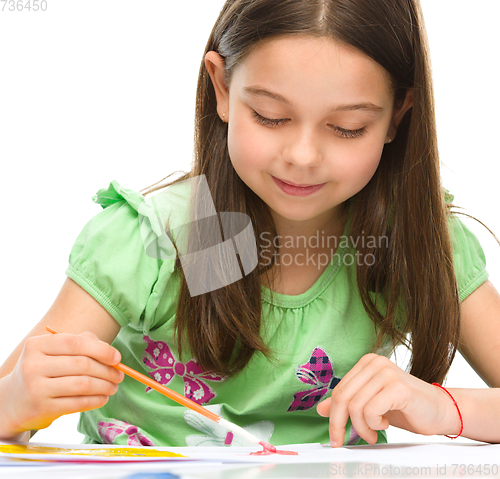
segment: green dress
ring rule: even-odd
[[[67,275],[97,300],[122,327],[112,345],[121,352],[123,363],[190,398],[274,445],[317,442],[329,444],[328,419],[318,415],[316,407],[363,355],[371,351],[375,336],[374,324],[364,310],[357,289],[350,286],[347,273],[353,261],[353,251],[341,241],[331,262],[311,288],[300,295],[271,294],[262,284],[262,337],[275,355],[271,362],[258,352],[254,355],[246,368],[230,379],[201,369],[188,350],[179,358],[173,335],[180,276],[174,269],[175,254],[163,229],[168,225],[180,225],[188,221],[187,206],[189,182],[171,186],[150,197],[121,187],[113,180],[108,189],[101,189],[93,200],[104,208],[85,225],[71,250]],[[219,425],[161,395],[126,375],[114,396],[101,408],[81,413],[78,429],[85,437],[84,443],[103,443],[123,445],[178,446],[239,446],[248,444]],[[477,239],[458,218],[453,217],[450,224],[457,281],[461,302],[488,278],[484,253]],[[345,444],[367,444],[356,433],[349,420],[346,428]],[[387,442],[385,431],[378,431],[378,443]],[[392,349],[384,346],[377,353],[390,356]],[[349,220],[343,236],[348,234]],[[447,193],[447,201],[454,199]]]

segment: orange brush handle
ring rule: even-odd
[[[176,402],[197,412],[215,422],[219,423],[220,417],[197,403],[174,391],[173,390],[162,385],[150,378],[127,366],[119,362],[118,364],[113,366],[125,374],[146,385]],[[46,330],[54,334],[59,334],[60,332],[47,325]]]

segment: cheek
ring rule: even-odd
[[[270,156],[270,146],[261,135],[259,136],[255,130],[255,126],[233,116],[234,120],[229,123],[228,136],[228,150],[231,161],[237,173],[244,172],[251,168],[260,167],[265,167],[267,160]]]
[[[357,186],[361,188],[367,184],[373,176],[379,164],[383,149],[383,144],[371,142],[350,151],[346,151],[344,155],[336,163],[337,180],[353,182]]]

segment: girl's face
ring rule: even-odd
[[[301,231],[332,230],[332,224],[339,223],[338,207],[358,192],[370,181],[378,166],[385,143],[395,136],[397,124],[410,106],[407,101],[400,112],[393,111],[393,97],[389,84],[389,75],[385,69],[360,51],[327,38],[316,38],[309,36],[285,36],[263,42],[235,68],[229,89],[224,86],[221,66],[222,58],[215,52],[208,52],[205,61],[216,91],[219,116],[228,122],[228,151],[235,170],[242,180],[271,208],[278,227]],[[283,185],[279,180],[296,185],[323,185],[317,189],[291,188]]]

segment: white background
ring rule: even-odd
[[[196,84],[204,47],[224,1],[210,0],[132,2],[128,0],[86,1],[48,0],[47,12],[0,11],[0,141],[2,221],[1,250],[2,262],[0,362],[4,361],[13,349],[47,311],[62,285],[70,248],[85,222],[102,209],[90,197],[114,179],[127,188],[139,190],[178,170],[191,168]],[[488,225],[499,236],[500,221],[496,212],[497,173],[500,155],[497,149],[500,102],[498,91],[498,23],[500,4],[497,0],[476,0],[472,5],[466,0],[422,0],[430,44],[434,79],[439,142],[444,186],[454,194],[456,203]],[[62,418],[35,436],[35,441],[78,443],[82,437],[76,430],[76,414]],[[484,228],[472,220],[464,220],[481,241],[486,254],[491,281],[499,286],[500,247]],[[452,387],[482,387],[486,386],[461,357],[457,357],[445,385]],[[389,442],[447,440],[442,437],[421,437],[393,427],[388,432]],[[404,368],[404,360],[398,356],[398,364]]]

